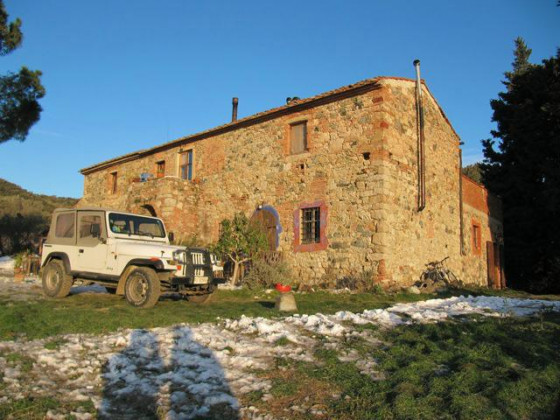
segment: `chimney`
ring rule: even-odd
[[[231,122],[233,122],[237,121],[237,115],[238,103],[238,99],[237,97],[233,97],[232,102],[232,118]]]

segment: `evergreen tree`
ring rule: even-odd
[[[508,90],[511,88],[512,80],[515,76],[519,75],[530,69],[532,65],[529,61],[530,56],[532,52],[532,49],[528,48],[523,38],[519,37],[514,41],[515,45],[514,56],[515,58],[512,64],[513,72],[505,72],[505,74],[507,81],[503,83],[508,86]]]
[[[32,71],[23,66],[18,73],[10,73],[5,76],[0,76],[0,143],[13,139],[24,141],[31,127],[39,120],[42,109],[38,101],[45,95],[45,90],[40,81],[41,71]],[[0,57],[9,54],[21,45],[23,38],[21,30],[21,21],[19,18],[8,24],[8,16],[2,0],[0,0]]]
[[[555,57],[544,60],[539,66],[528,62],[531,51],[519,37],[516,41],[515,59],[513,63],[513,71],[505,73],[507,79],[503,82],[508,91],[499,93],[499,99],[492,100],[493,119],[497,124],[497,129],[491,132],[494,139],[483,140],[484,153],[483,180],[489,190],[502,197],[504,212],[504,235],[506,255],[506,271],[508,282],[514,286],[536,291],[558,291],[560,287],[560,91],[560,49]]]
[[[462,168],[462,173],[468,177],[476,182],[481,183],[483,182],[482,173],[482,164],[479,162],[469,165],[466,166]]]

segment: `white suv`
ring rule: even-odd
[[[210,251],[198,248],[188,248],[170,245],[162,219],[99,208],[78,209],[56,209],[53,214],[49,233],[43,248],[41,265],[43,290],[48,297],[66,297],[74,281],[93,282],[104,285],[110,292],[125,296],[129,303],[138,307],[151,307],[156,304],[162,292],[175,292],[187,295],[189,300],[201,303],[207,302],[215,287]]]

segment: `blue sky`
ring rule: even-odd
[[[152,146],[228,122],[231,117],[231,97],[239,96],[239,118],[284,104],[287,96],[307,97],[375,76],[414,77],[413,59],[422,60],[422,76],[464,142],[464,162],[468,164],[482,158],[480,139],[488,138],[493,127],[489,102],[502,88],[503,73],[511,68],[513,40],[521,35],[533,51],[533,63],[554,55],[560,44],[560,10],[556,0],[388,1],[262,1],[108,0],[87,1],[65,0],[4,0],[10,17],[23,19],[24,47],[0,60],[0,74],[18,70],[21,65],[42,70],[47,94],[41,103],[44,110],[39,123],[34,126],[25,142],[9,141],[0,145],[0,177],[40,194],[81,197],[84,182],[80,169],[113,157]]]

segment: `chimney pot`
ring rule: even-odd
[[[237,121],[237,115],[238,103],[238,99],[237,97],[233,97],[232,100],[232,120],[230,121],[234,122]]]

